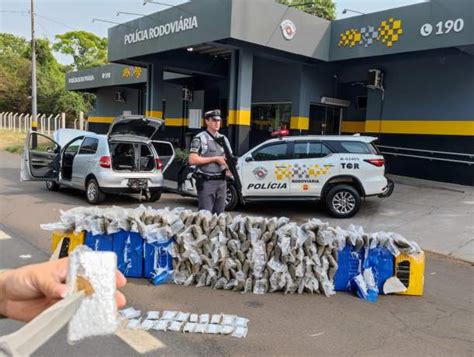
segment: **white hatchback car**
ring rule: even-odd
[[[92,204],[97,204],[103,201],[107,193],[144,193],[150,201],[156,201],[160,198],[163,187],[163,173],[174,158],[174,150],[171,143],[151,140],[163,123],[161,120],[150,119],[140,116],[118,117],[111,125],[107,135],[101,135],[91,132],[69,129],[58,130],[54,135],[55,140],[37,132],[30,132],[26,140],[22,161],[21,176],[21,181],[46,181],[47,190],[56,191],[62,186],[85,190],[87,201]],[[158,155],[164,147],[172,155],[162,156]]]
[[[360,208],[361,198],[373,196],[388,197],[393,193],[394,183],[385,176],[385,160],[373,143],[377,138],[365,136],[286,136],[264,142],[238,158],[236,169],[241,182],[229,181],[226,200],[226,210],[233,210],[240,204],[258,201],[320,201],[324,201],[331,214],[336,217],[345,218],[353,216]],[[178,191],[183,195],[196,195],[195,182],[191,171],[178,184]]]

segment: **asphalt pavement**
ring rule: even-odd
[[[169,285],[153,286],[143,279],[130,279],[123,291],[127,297],[129,305],[142,310],[178,310],[199,313],[220,313],[235,314],[250,319],[248,336],[244,339],[221,336],[198,335],[167,332],[150,332],[151,337],[158,347],[149,355],[252,355],[340,355],[363,356],[397,354],[401,355],[470,356],[474,355],[474,324],[473,225],[472,221],[474,202],[472,189],[464,186],[446,185],[396,178],[398,184],[394,195],[386,200],[369,199],[355,219],[347,220],[335,220],[327,216],[323,207],[307,204],[291,204],[253,205],[245,208],[245,212],[252,215],[287,216],[301,222],[312,216],[346,228],[350,223],[363,225],[366,231],[392,230],[419,242],[424,249],[445,255],[427,253],[425,276],[425,292],[423,297],[397,296],[380,296],[376,303],[371,304],[345,293],[339,293],[330,298],[319,295],[286,295],[278,293],[263,295],[244,294],[227,291]],[[19,156],[0,152],[0,264],[0,270],[46,260],[49,255],[49,233],[40,230],[39,224],[57,221],[61,210],[87,205],[81,192],[70,190],[47,192],[43,183],[19,183]],[[34,355],[41,356],[134,356],[138,345],[147,343],[147,337],[138,335],[126,338],[115,336],[91,338],[71,346],[67,344],[65,329],[55,336]],[[196,208],[195,200],[165,193],[155,207],[180,206]],[[136,197],[117,196],[108,200],[105,204],[135,207],[140,204]],[[8,320],[0,320],[0,335],[14,331],[23,324]]]

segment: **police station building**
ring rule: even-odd
[[[436,0],[331,22],[276,3],[272,0],[196,0],[110,28],[108,36],[108,52],[110,65],[67,74],[66,89],[97,93],[96,107],[88,116],[89,130],[105,133],[113,118],[124,113],[141,114],[165,120],[165,129],[159,133],[160,138],[170,140],[178,147],[189,147],[190,138],[201,129],[203,112],[212,109],[220,108],[224,121],[223,130],[238,155],[271,137],[271,132],[286,127],[294,135],[362,134],[379,137],[378,144],[386,159],[388,171],[395,174],[473,185],[474,125],[474,0]]]

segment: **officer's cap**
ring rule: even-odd
[[[218,109],[214,110],[213,110],[205,112],[204,117],[206,120],[209,119],[221,120],[221,111]]]

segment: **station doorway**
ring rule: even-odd
[[[339,135],[341,132],[341,127],[343,115],[343,107],[321,105],[315,104],[310,106],[309,129],[308,135]]]

